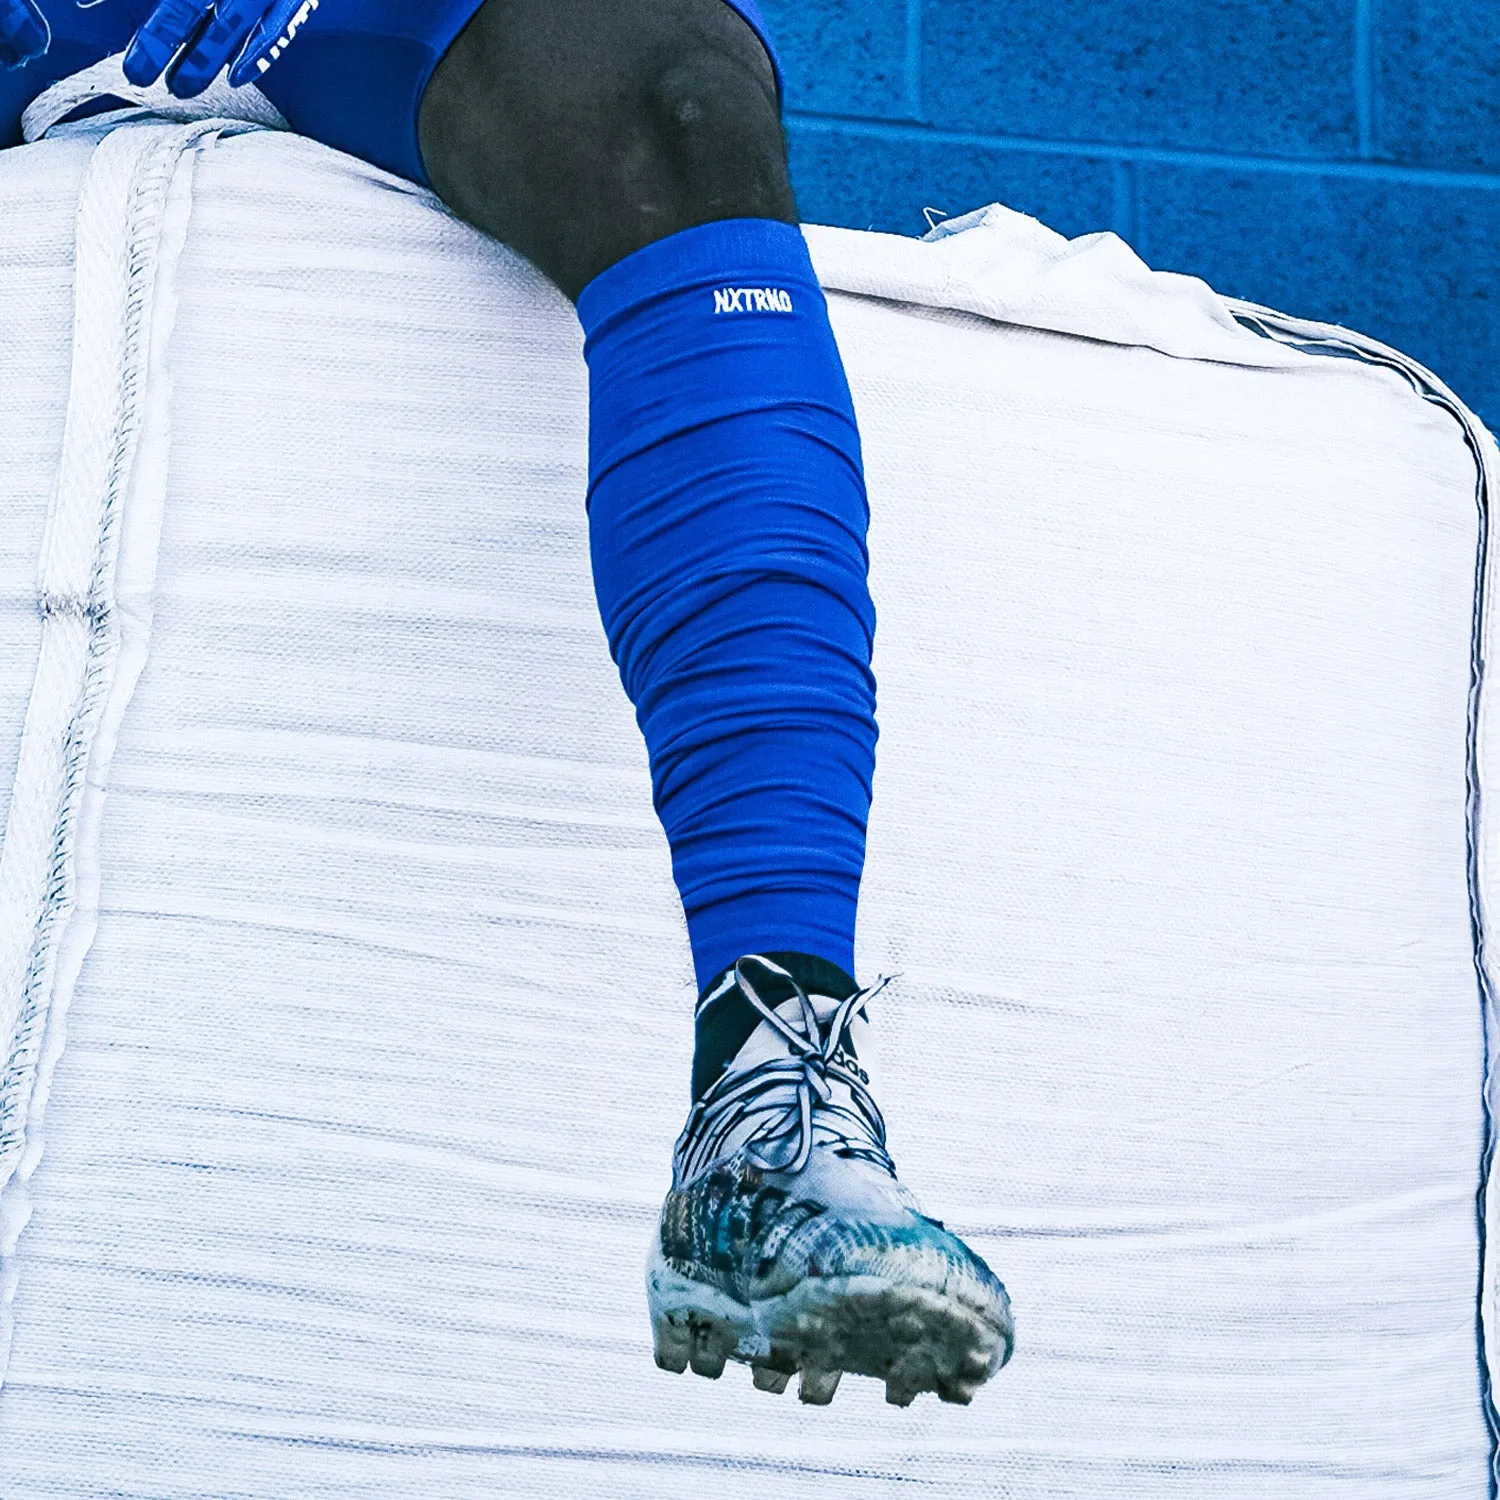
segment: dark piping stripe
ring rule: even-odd
[[[1484,1322],[1484,1299],[1488,1254],[1486,1219],[1488,1189],[1496,1154],[1496,1124],[1494,1108],[1497,1012],[1495,985],[1484,960],[1485,921],[1479,882],[1478,845],[1482,797],[1479,770],[1479,712],[1484,679],[1485,580],[1488,557],[1491,477],[1486,468],[1482,428],[1477,419],[1429,370],[1400,353],[1363,336],[1289,317],[1254,305],[1230,301],[1230,310],[1242,326],[1271,340],[1312,355],[1356,360],[1399,373],[1420,397],[1450,414],[1458,423],[1476,466],[1476,504],[1478,520],[1466,749],[1466,853],[1471,939],[1480,1000],[1484,1049],[1480,1178],[1476,1199],[1479,1263],[1475,1326],[1481,1403],[1490,1438],[1489,1500],[1500,1498],[1500,1413],[1497,1408]]]

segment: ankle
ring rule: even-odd
[[[696,1010],[692,1094],[695,1103],[712,1086],[761,1022],[761,1016],[730,979],[735,966],[731,965],[718,974],[701,992]],[[794,996],[798,985],[805,993],[843,999],[858,989],[855,982],[842,967],[816,955],[790,951],[774,951],[758,955],[786,972],[788,979],[757,964],[748,976],[762,1000],[773,1007]]]

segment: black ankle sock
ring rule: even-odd
[[[719,1077],[725,1068],[763,1019],[734,985],[707,1006],[703,999],[719,985],[730,970],[724,970],[700,994],[695,1029],[695,1048],[692,1078],[692,1095],[695,1103]],[[826,960],[805,953],[777,951],[761,955],[793,975],[805,992],[842,999],[855,992],[857,985],[842,968]],[[756,967],[750,975],[759,996],[773,1008],[796,993],[789,982]]]

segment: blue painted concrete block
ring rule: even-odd
[[[1153,267],[1200,275],[1222,292],[1264,303],[1294,314],[1344,324],[1392,344],[1429,366],[1492,426],[1500,426],[1500,265],[1493,248],[1500,239],[1500,192],[1261,170],[1244,171],[1147,165],[1140,167],[1139,249]]]
[[[883,138],[842,127],[793,122],[790,129],[792,174],[804,220],[909,235],[926,233],[925,207],[953,216],[998,200],[1037,217],[1070,237],[1111,227],[1114,210],[1114,167],[1108,162],[1001,148],[955,150],[917,137]]]
[[[789,109],[890,118],[906,115],[906,0],[761,0],[786,80],[786,104]]]
[[[1071,0],[925,0],[923,80],[924,118],[933,125],[1055,140],[1160,145],[1233,153],[1254,152],[1297,157],[1348,157],[1359,147],[1355,86],[1355,0]]]
[[[1375,154],[1402,162],[1463,169],[1500,167],[1500,7],[1492,0],[1380,0],[1374,43],[1376,87],[1375,112]]]
[[[785,48],[791,106],[805,114],[790,127],[794,177],[807,219],[914,234],[924,231],[924,206],[956,213],[998,198],[1071,235],[1112,227],[1133,240],[1154,265],[1201,274],[1223,290],[1362,329],[1411,352],[1446,379],[1493,424],[1500,424],[1500,127],[1500,0],[1152,0],[919,0],[922,26],[915,71],[908,73],[907,0],[763,0]],[[1406,165],[1496,174],[1492,184],[1290,171],[1265,158],[1351,162],[1364,156]],[[1046,143],[1170,149],[1238,158],[1218,167],[1049,153]],[[896,120],[910,115],[969,139],[810,118],[818,112]]]

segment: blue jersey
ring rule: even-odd
[[[284,54],[259,80],[257,85],[297,131],[420,184],[429,185],[419,151],[417,124],[421,99],[435,67],[484,0],[309,0],[308,14]],[[157,0],[100,0],[84,8],[71,0],[39,0],[53,31],[49,52],[18,71],[0,71],[0,148],[21,143],[20,119],[27,106],[51,84],[125,49],[137,28],[152,12]],[[752,0],[726,0],[757,32],[770,50],[765,24]]]

